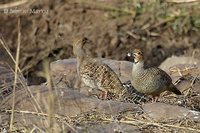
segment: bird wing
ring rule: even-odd
[[[101,90],[106,91],[110,91],[114,93],[121,91],[122,91],[123,87],[123,86],[120,80],[117,75],[107,64],[103,63],[100,61],[93,59],[89,60],[88,60],[84,62],[83,62],[80,68],[80,74],[84,76],[86,78],[93,81],[94,82],[96,87]]]
[[[110,91],[115,93],[121,91],[122,91],[123,87],[123,86],[118,76],[117,75],[107,64],[98,62],[98,63],[97,67],[98,66],[96,70],[97,75],[94,75],[97,77],[95,77],[97,81],[98,84],[99,82],[100,87],[102,87]]]
[[[171,77],[164,71],[162,69],[158,68],[155,68],[153,67],[148,69],[150,70],[152,75],[154,75],[152,77],[156,80],[162,80],[162,83],[170,84],[172,81]]]

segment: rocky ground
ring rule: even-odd
[[[59,60],[55,62],[51,63],[50,71],[54,88],[49,83],[45,84],[33,86],[28,86],[22,87],[16,91],[14,118],[14,131],[19,132],[28,132],[32,131],[39,132],[45,132],[49,131],[56,132],[103,132],[101,133],[108,132],[200,132],[200,108],[199,104],[200,94],[199,90],[200,80],[198,75],[200,70],[200,61],[194,58],[185,56],[179,57],[174,56],[163,62],[160,67],[165,70],[171,72],[171,76],[174,82],[175,81],[178,88],[184,95],[179,96],[166,92],[161,95],[158,103],[153,103],[149,100],[142,102],[135,99],[135,95],[133,95],[133,100],[129,95],[129,100],[120,101],[116,100],[101,100],[89,93],[89,88],[82,84],[81,88],[73,88],[76,80],[76,60],[74,59]],[[132,63],[125,61],[106,60],[102,60],[111,67],[118,75],[123,82],[127,82],[130,78],[130,74]],[[8,129],[8,123],[10,119],[11,109],[13,101],[12,99],[13,95],[8,95],[2,99],[1,106],[1,128]]]
[[[48,0],[38,1],[33,0],[29,1],[25,0],[19,2],[14,0],[0,2],[1,19],[0,24],[0,66],[1,82],[0,97],[0,131],[5,131],[9,129],[10,117],[12,113],[11,109],[13,102],[15,103],[13,132],[103,132],[200,132],[199,126],[200,116],[200,102],[199,81],[200,65],[199,61],[200,55],[200,25],[199,2],[181,3],[173,3],[174,0],[163,1],[119,0],[109,0],[105,1],[101,0],[62,0],[52,1]],[[144,102],[138,102],[133,98],[122,102],[114,100],[101,100],[94,96],[89,96],[87,87],[74,88],[76,77],[76,62],[72,53],[72,40],[86,36],[94,42],[94,46],[90,48],[93,56],[107,59],[103,60],[117,73],[123,82],[127,82],[130,78],[131,62],[127,61],[126,53],[133,48],[143,48],[145,55],[145,60],[149,66],[158,66],[170,74],[174,82],[184,95],[178,97],[167,92],[163,93],[160,98],[158,103],[152,103],[147,100]],[[21,44],[19,61],[21,74],[16,82],[16,91],[15,102],[12,94],[14,78],[14,72],[9,68],[14,68],[15,64],[3,45],[4,43],[10,50],[11,54],[15,55],[18,43],[17,39],[19,33],[21,33]],[[18,30],[19,17],[21,28],[20,32]],[[48,71],[48,61],[52,62]],[[53,83],[48,85],[51,78]]]

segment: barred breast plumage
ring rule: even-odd
[[[144,59],[142,51],[140,49],[136,49],[133,51],[134,61],[132,71],[132,82],[131,82],[135,89],[142,93],[149,95],[155,96],[159,96],[160,94],[161,93],[167,90],[173,92],[178,95],[181,95],[181,92],[173,85],[171,77],[164,71],[158,68],[154,67],[146,68],[144,64]]]

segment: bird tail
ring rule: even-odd
[[[170,87],[170,91],[171,91],[177,95],[182,95],[182,94],[175,85],[171,84]]]

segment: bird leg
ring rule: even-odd
[[[152,99],[152,103],[154,103],[155,101],[155,104],[158,100],[159,96],[153,96]]]
[[[80,89],[81,87],[81,80],[79,76],[75,79],[75,83],[73,87],[77,89]]]
[[[106,100],[108,95],[108,92],[106,91],[102,91],[101,95],[100,93],[100,98],[104,100]]]

